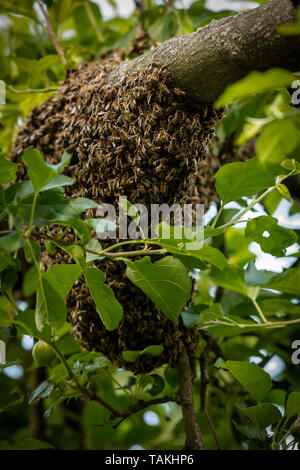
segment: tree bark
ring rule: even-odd
[[[277,34],[277,27],[282,24],[289,24],[295,22],[295,7],[297,2],[290,0],[274,0],[255,9],[215,21],[193,33],[184,36],[172,38],[154,49],[131,61],[126,62],[112,72],[110,78],[113,84],[119,82],[125,75],[146,67],[152,62],[166,66],[170,72],[174,85],[184,90],[199,101],[206,102],[214,102],[217,98],[228,85],[242,78],[250,72],[254,70],[264,71],[274,67],[283,67],[295,72],[300,69],[300,36],[287,37]]]
[[[204,450],[204,445],[201,434],[200,429],[196,420],[194,402],[193,393],[192,372],[189,357],[185,348],[183,348],[177,364],[179,377],[179,393],[184,425],[186,436],[185,450]]]

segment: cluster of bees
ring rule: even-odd
[[[119,196],[126,196],[131,203],[142,203],[148,207],[154,203],[187,203],[198,198],[197,202],[207,202],[208,198],[201,200],[201,191],[195,192],[195,183],[199,180],[210,142],[221,114],[214,109],[212,105],[195,103],[181,90],[173,86],[168,71],[154,62],[144,70],[125,76],[119,84],[111,86],[108,74],[123,61],[120,55],[98,63],[83,64],[68,73],[57,94],[35,108],[17,138],[13,151],[13,159],[18,162],[24,150],[30,147],[39,149],[49,163],[58,163],[64,150],[71,155],[71,162],[63,173],[76,179],[74,185],[65,188],[67,197],[87,197],[99,203],[110,203],[118,206]],[[196,346],[197,332],[193,329],[187,330],[181,325],[177,327],[163,315],[149,299],[125,277],[124,264],[107,260],[99,262],[98,267],[106,272],[107,282],[124,308],[124,317],[117,330],[110,332],[106,331],[100,319],[83,279],[78,280],[68,299],[69,317],[75,334],[85,349],[100,352],[108,356],[114,363],[132,370],[136,373],[145,372],[167,362],[175,363],[184,342],[192,351]],[[134,364],[124,362],[121,351],[142,349],[151,344],[163,344],[164,352],[156,358],[142,357]],[[44,269],[49,269],[53,264],[70,262],[67,256],[61,253],[51,256],[43,250]],[[19,166],[19,179],[26,179],[25,168]],[[93,215],[90,210],[85,217]],[[207,180],[203,186],[206,192]]]

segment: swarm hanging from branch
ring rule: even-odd
[[[100,203],[112,203],[117,207],[118,197],[126,195],[131,203],[143,203],[148,206],[153,203],[188,203],[191,196],[208,205],[217,195],[211,187],[212,174],[223,162],[211,156],[207,166],[203,165],[216,124],[222,114],[215,111],[211,103],[225,86],[255,68],[262,69],[278,65],[296,67],[298,60],[293,55],[299,39],[288,40],[276,34],[276,24],[293,22],[294,8],[290,0],[274,0],[266,5],[250,12],[215,22],[196,33],[168,41],[159,47],[130,62],[125,62],[119,57],[100,63],[83,64],[69,73],[57,94],[33,110],[15,143],[13,157],[16,162],[27,147],[37,147],[51,164],[59,161],[63,151],[69,152],[72,158],[64,173],[75,178],[75,184],[67,190],[67,197],[86,196]],[[124,267],[119,263],[104,261],[98,266],[107,273],[107,281],[124,307],[124,317],[117,330],[110,332],[106,331],[82,280],[78,281],[68,299],[69,315],[75,334],[86,349],[104,353],[115,363],[136,373],[149,371],[167,362],[175,363],[180,352],[185,345],[192,352],[198,343],[195,329],[187,330],[181,324],[178,328],[164,316],[148,298],[125,278]],[[149,344],[160,344],[164,346],[163,354],[155,358],[144,356],[134,363],[125,362],[121,353],[126,350],[143,349]],[[60,252],[51,258],[44,250],[42,262],[47,270],[55,263],[64,263],[72,261]],[[20,168],[19,179],[27,178]],[[195,192],[196,181],[201,183]]]
[[[63,150],[71,154],[71,164],[64,172],[75,179],[75,183],[65,189],[68,197],[88,197],[99,203],[112,203],[117,210],[119,196],[126,196],[131,203],[144,203],[150,210],[150,205],[156,203],[186,203],[196,181],[196,172],[205,158],[217,123],[222,114],[208,104],[199,104],[191,102],[183,91],[170,86],[169,72],[152,63],[146,71],[134,72],[119,84],[111,85],[107,78],[112,68],[118,66],[121,59],[109,59],[100,64],[85,64],[70,72],[56,95],[35,109],[15,142],[14,159],[18,160],[25,149],[31,146],[39,149],[50,163],[59,162]],[[164,363],[176,363],[178,354],[184,345],[191,351],[197,346],[197,334],[195,330],[186,330],[181,323],[179,329],[160,312],[148,298],[126,278],[124,264],[107,260],[99,263],[99,268],[106,271],[107,282],[124,308],[124,317],[117,330],[110,332],[105,330],[84,281],[79,279],[68,298],[69,316],[75,334],[87,350],[98,351],[108,356],[112,362],[137,372],[145,372]],[[153,343],[164,346],[163,354],[155,358],[144,356],[134,363],[125,363],[121,353],[127,350],[142,350]],[[51,257],[44,249],[42,259],[45,269],[49,269],[53,264],[71,262],[68,256],[58,253]],[[27,176],[21,173],[23,166],[18,177],[23,179]]]

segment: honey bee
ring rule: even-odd
[[[163,108],[159,106],[159,105],[155,103],[153,106],[153,112],[156,116],[161,117],[163,114]]]
[[[177,151],[177,145],[175,137],[172,137],[169,144],[168,148],[168,152],[172,154]]]
[[[147,117],[147,122],[148,122],[151,128],[155,126],[157,119],[155,115],[151,114]]]
[[[173,91],[176,95],[181,96],[185,96],[186,94],[186,92],[178,88],[174,88]]]
[[[167,174],[165,179],[166,181],[167,182],[172,181],[174,178],[177,172],[176,168],[174,168],[170,170],[168,174]]]
[[[160,129],[159,133],[157,135],[154,139],[154,142],[160,145],[167,145],[169,141],[169,137],[165,130],[164,129]]]

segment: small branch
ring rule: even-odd
[[[200,430],[196,419],[193,394],[192,373],[189,357],[184,346],[180,354],[177,366],[178,368],[180,389],[179,390],[180,400],[186,436],[185,450],[203,450],[205,449]]]
[[[106,252],[104,256],[111,257],[134,256],[147,255],[161,255],[167,253],[167,249],[155,250],[147,249],[149,250],[140,250],[119,252],[113,253],[115,252]],[[87,252],[88,252],[99,255],[102,253],[95,250],[94,250],[86,248],[83,249]]]
[[[151,406],[168,402],[175,401],[175,398],[166,396],[147,401],[140,400],[136,403],[125,410],[120,410],[111,405],[107,402],[100,396],[79,383],[75,375],[68,364],[64,356],[57,347],[55,343],[51,343],[51,345],[56,352],[57,355],[64,366],[68,375],[74,382],[75,386],[68,384],[71,388],[75,388],[80,393],[91,401],[95,401],[99,403],[104,407],[110,411],[110,415],[107,422],[114,420],[116,418],[122,418],[121,422],[118,423],[118,425],[130,416]]]
[[[207,368],[208,356],[211,349],[211,345],[215,350],[216,343],[212,335],[208,335],[202,334],[202,335],[207,342],[207,344],[204,350],[201,355],[200,360],[201,379],[200,394],[200,409],[204,415],[216,444],[218,450],[221,450],[221,446],[217,436],[215,428],[213,423],[208,412],[206,402],[207,391],[207,387],[210,381],[208,372]],[[220,358],[219,354],[216,355]],[[217,350],[218,354],[220,352]]]
[[[57,52],[61,59],[63,64],[66,65],[67,62],[63,51],[61,47],[53,29],[50,19],[43,5],[41,0],[38,0],[38,4],[42,12],[46,22],[47,30],[48,33],[50,37]]]

